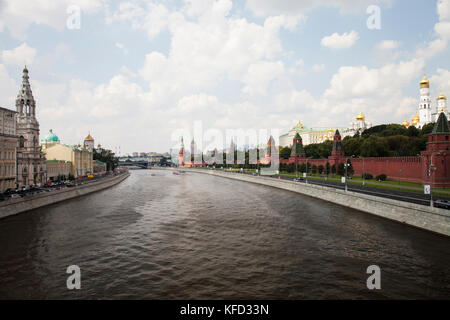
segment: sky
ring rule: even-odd
[[[251,129],[270,129],[285,133],[299,121],[309,127],[347,127],[361,110],[372,124],[399,123],[414,117],[419,101],[419,83],[425,72],[429,79],[433,104],[441,92],[450,97],[450,1],[362,0],[357,2],[350,0],[180,0],[176,1],[40,0],[0,0],[0,107],[15,109],[15,98],[19,89],[24,64],[28,66],[42,138],[51,128],[65,144],[79,144],[89,133],[102,145],[115,151],[120,147],[121,154],[136,152],[165,152],[176,145],[180,129],[192,132],[195,123],[201,123],[204,130]]]

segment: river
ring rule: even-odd
[[[164,170],[136,170],[123,182],[109,189],[0,220],[0,298],[7,299],[290,299],[333,299],[450,298],[450,239],[445,237],[334,204],[279,189],[195,173],[188,173],[178,176]],[[66,286],[66,268],[77,264],[81,270],[81,290],[68,290]],[[368,290],[366,268],[375,264],[381,268],[381,290]]]

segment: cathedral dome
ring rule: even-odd
[[[412,123],[411,121],[412,125],[416,126],[414,125],[417,125],[419,123],[420,119],[417,113],[416,114],[412,119]]]
[[[429,88],[429,81],[424,74],[424,78],[421,80],[420,85],[421,88]]]
[[[299,121],[298,122],[296,125],[295,127],[294,125],[294,129],[303,129],[304,128],[303,124]]]
[[[405,121],[402,122],[402,125],[408,128],[410,126],[409,122],[405,120]]]
[[[59,142],[59,140],[58,136],[53,133],[51,128],[49,131],[42,141],[45,142]]]
[[[358,121],[364,121],[365,119],[364,113],[363,115],[361,111],[357,116],[356,119]]]
[[[94,139],[90,134],[90,132],[87,137],[86,137],[84,141],[94,141]]]
[[[446,100],[447,99],[445,95],[441,93],[438,97],[437,100]]]

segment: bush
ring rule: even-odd
[[[369,173],[365,173],[362,175],[362,179],[363,178],[367,180],[369,180],[373,179],[373,175],[372,175]]]
[[[386,174],[381,174],[377,176],[376,175],[376,180],[379,181],[385,181],[387,178]]]

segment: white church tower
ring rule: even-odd
[[[448,116],[448,112],[446,108],[447,99],[445,95],[441,93],[438,97],[437,100],[437,115],[438,117],[440,113],[443,112]],[[434,120],[437,121],[437,118]]]
[[[17,153],[17,183],[19,187],[32,185],[46,182],[46,173],[45,158],[41,150],[39,142],[39,124],[36,118],[36,103],[34,99],[29,81],[28,71],[26,67],[23,70],[22,85],[16,99],[17,123],[17,134],[19,137],[19,147]]]
[[[419,118],[418,127],[421,128],[426,124],[427,124],[433,121],[432,117],[431,102],[429,85],[429,81],[424,74],[424,77],[420,83],[420,99],[419,110],[418,114]]]

